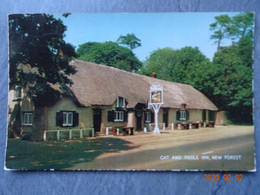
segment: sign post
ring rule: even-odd
[[[160,134],[160,131],[158,127],[158,113],[162,104],[163,104],[163,87],[160,85],[153,85],[151,86],[150,87],[150,96],[149,107],[151,106],[153,108],[155,115],[155,123],[154,134]]]

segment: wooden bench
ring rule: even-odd
[[[192,123],[192,129],[198,129],[199,127],[199,123]]]
[[[184,130],[190,129],[189,128],[189,123],[182,123],[181,125],[181,129]]]
[[[213,121],[211,121],[207,123],[202,122],[200,123],[200,127],[209,127],[213,128],[215,126],[215,122]]]
[[[205,126],[206,128],[208,124],[204,122],[200,122],[200,127],[204,128]]]
[[[134,135],[134,127],[123,127],[123,135]]]
[[[174,125],[174,129],[179,130],[182,130],[189,129],[189,124],[187,123],[175,123]],[[178,124],[179,126],[180,124],[180,129],[179,128]]]
[[[190,124],[191,124],[191,128],[194,129],[198,129],[200,125],[197,121],[196,123],[176,123],[174,125],[174,129],[178,130],[178,125],[180,125],[180,130],[185,130],[190,129]]]
[[[210,127],[214,128],[215,123],[212,121],[211,121],[208,123],[208,127]]]

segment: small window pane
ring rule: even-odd
[[[29,113],[28,116],[28,123],[31,124],[32,124],[32,113]]]
[[[72,125],[73,118],[72,117],[72,113],[68,113],[68,125]]]
[[[72,126],[73,124],[73,113],[71,112],[63,112],[63,126]]]
[[[119,99],[119,107],[123,107],[123,98],[121,96]]]
[[[32,115],[33,117],[32,113],[24,113],[24,125],[32,125]]]
[[[122,112],[120,112],[120,120],[122,120],[123,122],[124,117],[124,113]]]
[[[116,111],[115,114],[115,120],[113,121],[123,121],[124,119],[124,112],[122,111]]]
[[[117,102],[116,106],[119,107],[124,107],[125,105],[125,99],[122,97],[117,97]]]

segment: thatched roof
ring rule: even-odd
[[[86,62],[79,60],[72,60],[71,64],[75,66],[78,71],[75,75],[71,76],[74,84],[70,87],[78,101],[84,106],[99,105],[112,105],[118,96],[125,97],[128,104],[127,107],[132,109],[138,103],[142,103],[146,104],[149,99],[149,90],[151,85],[162,85],[164,90],[164,103],[161,107],[170,108],[180,108],[182,104],[186,104],[186,109],[200,109],[217,110],[217,107],[205,96],[200,92],[189,85],[166,81],[141,75],[134,73],[128,72],[112,67]]]

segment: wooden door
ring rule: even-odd
[[[163,123],[165,123],[165,127],[168,127],[168,109],[163,109]]]
[[[136,130],[140,131],[141,129],[142,131],[142,110],[137,110],[136,113]]]
[[[93,121],[94,131],[96,132],[100,132],[100,128],[102,119],[101,115],[102,117],[102,114],[101,109],[94,109],[93,112]]]

